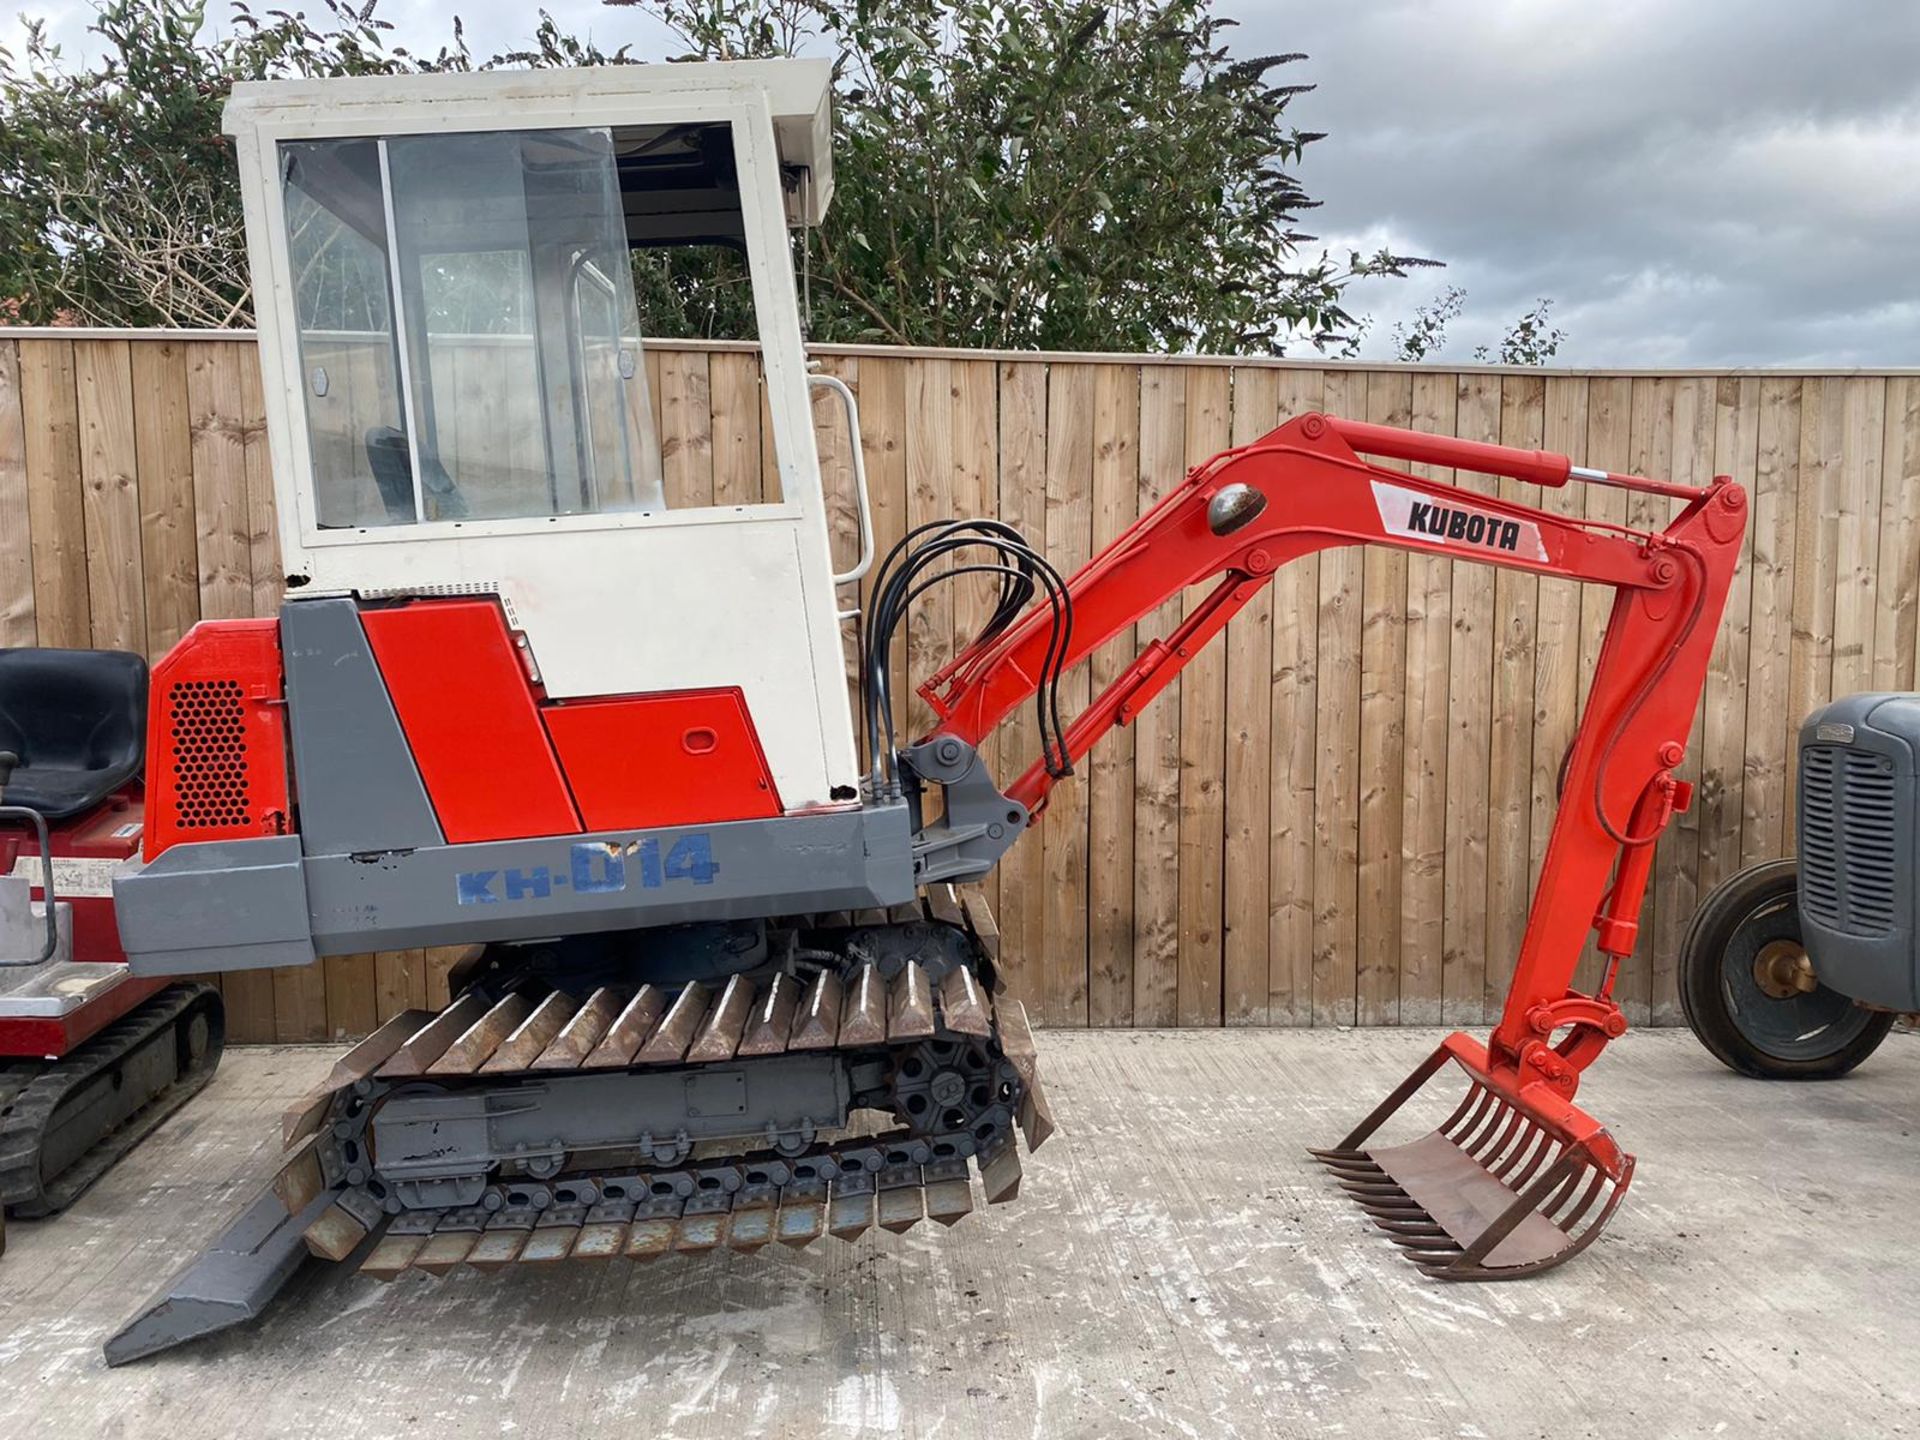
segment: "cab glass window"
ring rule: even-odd
[[[698,355],[648,359],[641,337],[753,339],[756,330],[730,127],[724,124],[493,131],[283,144],[282,171],[318,523],[327,529],[666,509],[662,453],[710,451],[715,414]],[[726,403],[747,413],[733,420],[759,436],[761,397],[734,392]],[[770,463],[763,498],[778,499]],[[663,362],[674,367],[663,383],[649,383]],[[675,485],[684,504],[701,487]]]
[[[403,433],[398,344],[390,296],[390,267],[377,140],[290,143],[281,147],[288,250],[318,522],[322,527],[362,527],[407,522],[415,518],[411,481],[383,483],[376,471],[370,437]]]

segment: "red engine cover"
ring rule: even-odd
[[[147,780],[143,855],[149,862],[173,844],[284,834],[290,828],[283,673],[276,620],[200,621],[181,639],[152,672],[146,755]]]
[[[541,711],[589,831],[644,828],[778,816],[781,806],[741,690],[728,688],[551,704]]]
[[[519,660],[499,604],[492,600],[422,600],[391,608],[362,610],[362,619],[374,655],[446,840],[457,844],[580,832],[580,821],[539,716],[533,689]]]

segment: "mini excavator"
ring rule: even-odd
[[[133,976],[118,941],[111,891],[112,872],[139,849],[143,822],[142,769],[149,673],[142,657],[127,652],[21,647],[0,649],[0,1251],[4,1251],[4,1216],[43,1218],[57,1213],[210,1080],[220,1058],[225,1024],[220,992],[206,983]]]
[[[242,173],[287,595],[278,618],[201,622],[153,671],[143,851],[114,877],[117,926],[136,976],[312,964],[316,957],[418,946],[468,946],[444,1010],[400,1014],[350,1051],[285,1117],[286,1160],[264,1193],[106,1346],[116,1364],[256,1316],[309,1254],[379,1277],[808,1242],[961,1217],[1017,1193],[1021,1159],[1054,1128],[1024,1007],[1003,983],[997,928],[975,889],[1105,731],[1132,720],[1289,560],[1360,543],[1608,585],[1617,592],[1504,1011],[1486,1042],[1456,1033],[1323,1161],[1424,1271],[1449,1279],[1507,1278],[1551,1267],[1592,1242],[1630,1183],[1633,1160],[1574,1101],[1581,1074],[1626,1026],[1610,987],[1634,937],[1657,835],[1690,797],[1679,767],[1746,521],[1744,492],[1724,476],[1703,489],[1573,466],[1566,457],[1308,414],[1194,469],[1118,539],[1069,576],[1005,523],[962,519],[920,525],[878,557],[855,443],[859,555],[837,571],[808,392],[826,386],[858,437],[855,395],[806,363],[789,228],[819,225],[832,196],[828,63],[798,60],[241,84],[225,111]],[[689,504],[664,457],[634,287],[684,279],[692,246],[720,248],[752,296],[774,493]],[[912,602],[960,575],[994,594],[981,632],[917,689],[937,719],[914,739],[896,733],[891,659]],[[1577,479],[1677,501],[1658,534],[1488,496],[1378,462],[1458,469],[1553,488]],[[1060,713],[1061,675],[1189,586],[1212,588],[1075,717]],[[1436,1132],[1404,1146],[1371,1143],[1381,1121],[1445,1066],[1465,1074],[1466,1098]],[[1031,706],[1041,753],[1002,790],[979,748],[1005,718]],[[1594,994],[1571,986],[1588,935],[1608,962]],[[842,626],[857,620],[860,726],[846,680]],[[867,575],[864,616],[836,597]]]

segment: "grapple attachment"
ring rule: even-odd
[[[1467,1035],[1454,1034],[1336,1148],[1310,1151],[1425,1275],[1448,1280],[1516,1279],[1553,1268],[1584,1249],[1603,1230],[1630,1184],[1634,1162],[1591,1117],[1544,1083],[1515,1087],[1493,1079],[1484,1048]],[[1450,1060],[1468,1074],[1469,1090],[1449,1117],[1428,1135],[1406,1144],[1367,1147],[1365,1141]]]

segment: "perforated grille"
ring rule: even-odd
[[[212,679],[177,682],[169,689],[168,700],[173,759],[176,823],[184,831],[246,826],[252,818],[244,690],[237,681]]]

